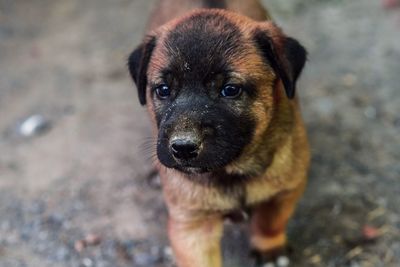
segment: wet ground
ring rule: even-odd
[[[150,132],[147,117],[138,103],[135,90],[126,71],[125,62],[127,55],[141,40],[146,19],[153,1],[104,0],[70,1],[30,0],[0,0],[0,267],[41,266],[79,267],[173,266],[164,228],[166,213],[157,179],[148,176],[151,170],[149,157],[142,146]],[[289,228],[289,238],[293,247],[292,266],[396,267],[400,265],[400,9],[372,0],[325,0],[289,1],[265,0],[275,19],[291,35],[297,38],[309,49],[309,62],[298,87],[312,147],[313,159],[308,189]],[[253,266],[247,256],[244,226],[228,227],[224,240],[225,267]],[[20,136],[17,131],[21,122],[32,114],[40,114],[49,122],[49,128],[30,138]]]

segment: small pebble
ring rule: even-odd
[[[76,251],[80,253],[88,246],[95,246],[101,243],[101,239],[100,236],[93,234],[88,234],[84,239],[76,241],[74,244],[74,247]]]
[[[68,259],[69,257],[69,253],[68,249],[65,248],[65,247],[61,247],[57,249],[56,254],[56,259],[59,261],[64,261]]]
[[[321,261],[321,256],[317,254],[315,255],[310,258],[310,262],[314,264],[319,264]]]
[[[6,239],[4,239],[7,245],[15,245],[19,242],[18,241],[19,238],[15,232],[11,232],[13,233],[9,233],[5,238]]]
[[[365,118],[366,116],[369,119],[375,119],[377,114],[377,112],[375,108],[371,106],[368,106],[364,111]]]
[[[93,234],[88,234],[85,238],[84,240],[86,244],[86,245],[91,246],[95,246],[101,243],[101,237],[97,235]]]
[[[358,246],[354,248],[347,253],[346,258],[350,259],[354,258],[359,255],[363,253],[363,249],[359,246]]]
[[[149,253],[143,252],[137,252],[136,254],[135,252],[134,259],[135,263],[139,266],[148,266],[152,265],[160,260],[160,258]]]
[[[9,231],[11,229],[11,225],[10,221],[3,221],[0,225],[0,230],[5,231]]]
[[[62,215],[58,214],[50,214],[45,220],[45,222],[48,226],[53,228],[54,229],[58,229],[62,226],[63,222],[65,219]]]
[[[344,85],[350,87],[354,86],[357,82],[357,76],[353,75],[355,74],[349,73],[345,75],[344,75],[342,79]]]
[[[365,225],[362,230],[363,235],[364,239],[369,240],[367,241],[372,241],[378,239],[380,235],[380,230],[374,227],[369,225]]]
[[[46,231],[40,231],[38,235],[38,238],[43,241],[47,240],[49,235],[50,234]]]
[[[34,213],[35,214],[42,214],[45,210],[46,209],[45,204],[41,201],[37,201],[33,202],[31,206],[28,208],[30,212]]]
[[[361,267],[359,263],[355,262],[352,262],[350,266],[353,267]]]
[[[280,267],[288,267],[290,263],[290,261],[288,257],[284,256],[280,256],[279,258],[278,256],[277,262],[277,266]]]
[[[171,247],[170,246],[166,246],[163,250],[163,254],[164,258],[165,258],[172,261],[174,258],[173,252]]]
[[[318,114],[325,116],[330,116],[335,110],[335,106],[334,102],[330,99],[326,98],[321,98],[321,99],[315,102],[316,108],[318,112]]]
[[[19,128],[19,132],[22,136],[27,137],[28,137],[41,133],[49,127],[50,125],[49,121],[45,119],[42,115],[37,115],[37,114],[29,117],[22,122]]]
[[[151,255],[155,257],[160,257],[161,255],[161,251],[160,247],[156,246],[152,246],[150,250]]]
[[[82,253],[86,246],[84,241],[83,240],[79,240],[74,243],[74,248],[78,253]]]
[[[92,267],[93,265],[93,261],[89,258],[84,258],[82,261],[82,265],[85,267]]]

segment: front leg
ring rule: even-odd
[[[173,250],[175,255],[176,261],[178,267],[221,267],[222,263],[220,243],[223,230],[223,221],[221,216],[217,215],[210,216],[205,216],[194,220],[186,219],[179,219],[169,218],[169,236]]]
[[[286,247],[286,226],[289,219],[292,215],[295,209],[298,200],[304,191],[305,181],[295,189],[289,192],[282,193],[270,201],[262,203],[254,207],[251,225],[252,234],[251,241],[253,248],[260,260],[264,262],[269,261],[273,261],[285,251]]]

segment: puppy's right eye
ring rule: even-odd
[[[163,84],[156,87],[155,91],[158,98],[162,100],[163,100],[167,99],[170,95],[171,93],[170,89],[167,85]]]
[[[242,92],[242,88],[240,86],[231,84],[228,84],[223,87],[220,93],[221,96],[225,98],[236,98],[240,96]]]

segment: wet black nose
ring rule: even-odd
[[[198,156],[199,148],[199,144],[193,140],[187,139],[179,139],[172,141],[170,146],[171,148],[172,153],[175,158],[183,160],[187,160],[192,159]]]

